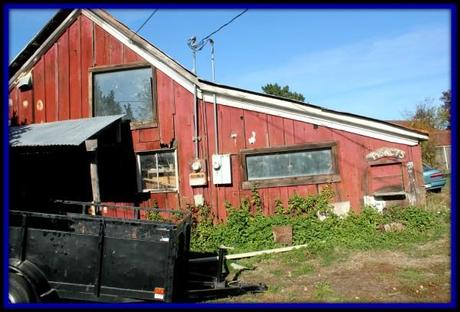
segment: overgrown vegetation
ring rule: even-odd
[[[266,216],[262,214],[262,204],[260,196],[257,191],[253,189],[251,198],[242,200],[238,208],[226,203],[228,215],[227,222],[214,224],[208,206],[198,207],[194,212],[200,222],[195,222],[192,234],[191,249],[195,251],[210,252],[216,251],[219,245],[224,245],[234,247],[234,252],[250,251],[282,247],[273,241],[272,226],[279,225],[291,225],[293,229],[293,245],[308,244],[308,252],[312,255],[320,253],[327,255],[327,251],[338,247],[342,248],[363,250],[400,247],[413,242],[419,242],[438,237],[445,229],[449,222],[449,209],[428,209],[429,204],[425,207],[391,207],[380,213],[371,207],[365,207],[360,214],[351,212],[348,217],[342,218],[331,213],[330,201],[334,195],[333,191],[327,187],[318,194],[307,196],[293,195],[289,200],[287,207],[283,207],[281,201],[277,200],[275,204],[276,212],[273,216]],[[398,223],[403,225],[403,229],[399,231],[382,231],[382,224]],[[322,221],[318,218],[319,214],[328,216]]]

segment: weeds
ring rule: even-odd
[[[323,255],[324,263],[332,263],[335,257],[334,249],[359,250],[401,248],[415,242],[421,242],[438,238],[446,229],[450,220],[449,210],[445,209],[436,210],[423,207],[395,207],[389,208],[380,213],[370,207],[365,207],[359,215],[352,212],[345,218],[340,218],[331,213],[330,201],[334,195],[330,188],[326,188],[316,195],[303,197],[296,194],[289,199],[287,210],[279,200],[276,204],[276,213],[271,216],[262,215],[262,199],[254,187],[251,198],[244,198],[238,207],[234,207],[227,201],[226,206],[228,218],[226,223],[213,223],[210,208],[205,205],[195,211],[196,219],[200,222],[194,222],[194,228],[192,232],[191,249],[195,251],[216,251],[219,245],[235,247],[234,253],[282,247],[273,241],[272,229],[273,225],[291,225],[293,229],[293,244],[308,244],[308,250],[305,254],[306,258],[318,255]],[[394,222],[404,224],[404,229],[397,232],[385,232],[380,229],[382,224],[387,224]],[[329,216],[322,222],[318,217],[318,213]]]

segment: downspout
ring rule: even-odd
[[[193,111],[194,117],[194,133],[193,137],[194,147],[194,151],[195,159],[199,159],[198,150],[198,115],[197,117],[198,111],[198,107],[197,90],[197,86],[195,82],[194,85],[194,90],[193,94],[194,98],[194,107]],[[193,50],[193,72],[196,76],[196,52],[197,51]]]

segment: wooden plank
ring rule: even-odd
[[[152,142],[140,142],[135,145],[134,148],[136,152],[147,151],[157,150],[160,149],[160,141],[154,141]]]
[[[81,109],[82,117],[85,118],[92,116],[92,110],[89,108],[92,107],[92,103],[89,102],[89,88],[91,84],[89,82],[89,68],[93,66],[93,22],[85,16],[81,15],[81,66],[81,97],[82,107]]]
[[[159,133],[159,129],[157,128],[146,128],[144,129],[140,129],[138,130],[139,134],[139,142],[142,143],[150,142],[155,141],[159,141],[160,138]]]
[[[58,95],[58,120],[66,120],[70,118],[69,86],[70,86],[69,75],[69,30],[66,30],[58,40],[58,86],[59,90]]]
[[[157,94],[158,116],[158,120],[160,131],[160,139],[163,144],[169,144],[175,136],[174,127],[175,106],[174,95],[174,87],[173,80],[166,75],[162,72],[156,69]]]
[[[37,123],[42,123],[46,121],[45,104],[46,106],[45,90],[44,67],[44,58],[40,58],[34,67],[32,72],[33,76],[33,86],[34,90],[33,97],[34,95],[33,106],[35,119],[34,122]]]
[[[11,121],[11,125],[15,126],[18,125],[19,121],[19,115],[18,117],[19,111],[19,106],[18,91],[17,87],[15,87],[10,91],[9,102],[9,120]]]
[[[284,209],[287,210],[288,208],[289,195],[288,188],[284,187],[280,187],[279,189],[280,193],[280,200],[282,201]]]
[[[116,65],[123,64],[123,58],[122,43],[117,39],[111,35],[107,33],[108,42],[109,62],[109,64]]]
[[[19,98],[19,124],[23,125],[24,124],[28,124],[33,123],[34,120],[33,115],[33,89],[29,89],[31,90],[24,91],[18,90]]]
[[[81,90],[82,86],[81,54],[80,22],[80,19],[78,19],[69,27],[69,78],[71,83],[71,87],[69,91],[70,99],[69,98],[70,106],[70,118],[73,119],[82,118],[82,103],[81,98],[82,94]]]
[[[245,144],[246,148],[251,148],[268,147],[267,119],[265,114],[244,110],[244,120],[245,136],[246,140]]]
[[[166,193],[166,201],[165,208],[167,209],[171,209],[176,210],[180,208],[178,204],[179,203],[178,199],[178,195],[176,192],[172,192],[170,193]]]
[[[141,130],[137,129],[135,130],[131,130],[131,133],[133,145],[135,150],[136,150],[136,147],[139,142],[139,131]]]
[[[267,115],[268,134],[269,136],[269,146],[273,147],[276,146],[281,146],[285,144],[284,133],[284,129],[283,118],[276,116],[271,115]]]
[[[108,56],[107,41],[107,34],[102,28],[97,25],[94,25],[95,29],[95,35],[94,42],[95,52],[94,50],[95,57],[95,61],[94,66],[108,65],[108,59],[107,54]]]
[[[140,56],[125,45],[122,46],[123,52],[123,63],[125,64],[142,61],[143,60]]]
[[[58,80],[57,73],[58,69],[57,62],[57,44],[55,44],[47,51],[44,57],[45,63],[44,69],[45,73],[45,91],[46,103],[45,107],[46,115],[46,122],[52,122],[58,120],[58,114],[57,103],[59,89],[58,86]]]
[[[283,118],[284,134],[285,145],[287,146],[295,144],[294,133],[294,120]]]
[[[305,124],[302,122],[298,121],[294,121],[294,143],[297,144],[307,142],[306,138],[305,129]]]
[[[268,209],[269,215],[273,215],[275,212],[276,207],[275,206],[275,201],[277,200],[281,200],[281,195],[280,188],[276,187],[274,187],[268,189],[269,199],[267,203],[264,205],[268,206]]]

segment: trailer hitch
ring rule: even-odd
[[[238,274],[230,281],[226,281],[226,277],[229,273],[229,272],[226,260],[226,255],[230,247],[220,246],[218,251],[217,262],[215,269],[215,274],[204,273],[195,271],[189,272],[189,278],[188,282],[189,288],[186,292],[187,299],[192,300],[200,300],[231,296],[240,295],[249,292],[256,293],[265,291],[269,288],[263,283],[254,284],[250,283],[243,283],[237,280]]]

